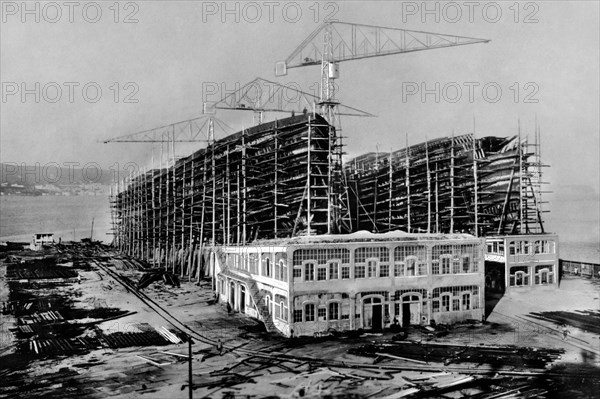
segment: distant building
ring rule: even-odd
[[[33,250],[38,250],[42,249],[43,245],[47,245],[55,243],[54,242],[54,237],[52,233],[37,233],[33,235],[33,236],[30,247]]]
[[[392,326],[395,318],[400,325],[429,325],[433,320],[437,323],[451,323],[472,319],[481,320],[484,315],[484,271],[483,240],[466,234],[411,234],[400,232],[377,234],[362,231],[352,234],[309,236],[281,239],[261,240],[245,246],[224,246],[219,248],[215,261],[216,290],[221,301],[228,302],[234,310],[262,320],[269,331],[278,331],[287,336],[312,335],[333,329],[338,331],[364,329],[377,331]]]

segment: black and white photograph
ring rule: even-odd
[[[0,398],[398,398],[485,399],[528,398],[600,398],[600,0],[398,1],[0,0]]]

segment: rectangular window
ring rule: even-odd
[[[280,261],[281,269],[281,281],[287,281],[288,279],[288,270],[285,262],[284,261]]]
[[[294,322],[302,322],[302,310],[294,310],[293,316],[294,320]]]
[[[457,274],[461,272],[461,263],[459,259],[455,259],[453,262],[452,273]]]
[[[339,303],[335,302],[331,302],[333,303],[329,303],[329,320],[338,320],[339,318]]]
[[[432,303],[432,311],[435,312],[439,312],[440,310],[440,304],[438,300],[434,300]]]
[[[314,280],[314,264],[310,263],[306,263],[308,264],[305,264],[305,278],[304,276],[305,281],[310,281]]]
[[[332,279],[338,279],[338,275],[339,265],[337,262],[331,262],[329,265],[329,278]]]
[[[389,249],[385,247],[365,247],[363,248],[357,248],[355,252],[355,262],[361,263],[365,263],[368,258],[377,258],[381,262],[389,262]]]
[[[350,277],[350,267],[348,266],[342,266],[342,268],[341,275],[342,279],[349,279]]]
[[[440,274],[439,271],[439,261],[432,261],[432,274]]]
[[[452,304],[453,302],[452,310],[455,311],[460,311],[460,300],[458,299],[453,299]]]
[[[389,265],[380,265],[379,277],[389,277]]]
[[[247,268],[244,269],[248,271],[254,274],[258,274],[259,255],[255,253],[249,253],[247,256]]]
[[[297,267],[294,267],[293,272],[293,277],[296,279],[300,279],[302,275],[302,271],[301,268]]]
[[[396,263],[394,266],[394,275],[395,277],[399,277],[404,275],[404,265],[401,263]]]
[[[306,304],[305,307],[305,320],[306,322],[310,322],[315,321],[315,305],[313,304]]]
[[[367,262],[367,277],[369,278],[376,277],[377,265],[377,261],[373,260],[371,260]]]
[[[470,309],[471,295],[468,293],[466,293],[462,295],[462,306],[463,310],[468,310]]]
[[[450,258],[446,257],[442,258],[441,257],[442,269],[442,274],[450,274],[450,265],[451,261]]]
[[[409,276],[414,276],[415,274],[415,266],[416,262],[415,259],[407,259],[406,262],[406,271],[407,271],[406,275]]]
[[[355,272],[354,274],[355,278],[365,278],[365,266],[363,265],[355,265]]]
[[[276,263],[275,266],[275,279],[282,281],[281,270],[281,265],[278,263]]]
[[[319,307],[318,310],[318,320],[321,321],[325,321],[326,319],[326,308],[324,307]]]
[[[326,267],[318,267],[317,270],[317,280],[321,281],[327,279],[327,271]]]
[[[342,311],[341,318],[342,320],[346,320],[349,319],[350,311],[350,304],[348,303],[343,303],[342,306]]]
[[[470,259],[468,256],[464,256],[462,259],[462,267],[463,273],[468,273],[470,269]]]
[[[441,299],[442,299],[442,311],[446,312],[450,311],[449,310],[450,297],[448,295],[444,295]]]
[[[427,273],[427,264],[425,263],[419,263],[418,266],[418,275],[426,275]]]

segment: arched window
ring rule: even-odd
[[[339,302],[330,302],[328,312],[329,310],[328,319],[329,320],[338,320],[339,318]]]
[[[469,310],[471,307],[471,294],[469,293],[463,293],[462,296],[462,310]]]
[[[451,260],[451,258],[445,256],[440,258],[441,268],[441,273],[444,274],[450,274]]]

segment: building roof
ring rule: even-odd
[[[298,245],[320,243],[332,243],[373,242],[402,241],[431,241],[454,240],[477,240],[478,238],[469,234],[446,234],[424,233],[409,233],[399,230],[383,233],[373,233],[363,230],[354,233],[348,234],[314,235],[308,236],[300,236],[289,238],[273,239],[257,240],[250,244],[255,246],[268,245]]]

